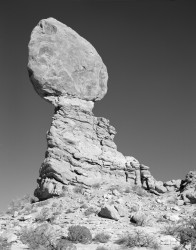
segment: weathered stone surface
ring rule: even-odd
[[[101,58],[93,46],[69,27],[53,18],[49,18],[40,21],[31,34],[31,39],[29,45],[29,61],[28,66],[30,78],[37,93],[42,97],[56,104],[56,97],[61,96],[65,96],[76,97],[85,100],[90,100],[94,101],[102,99],[107,91],[107,78],[108,80],[107,70]]]

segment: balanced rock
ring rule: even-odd
[[[29,45],[29,60],[28,65],[29,75],[35,89],[41,97],[43,97],[53,103],[56,103],[56,97],[63,96],[76,97],[85,100],[90,100],[94,101],[102,99],[107,91],[107,82],[108,76],[106,67],[94,47],[87,41],[70,28],[69,27],[53,18],[49,18],[40,21],[38,25],[34,29],[31,35],[31,39]]]
[[[116,133],[115,128],[109,124],[108,120],[100,117],[98,118],[93,115],[92,110],[94,106],[94,101],[102,99],[107,91],[107,70],[101,58],[91,44],[81,37],[72,29],[52,18],[48,18],[39,22],[32,32],[29,47],[29,61],[28,66],[30,79],[35,89],[40,96],[55,105],[55,110],[51,126],[47,134],[47,141],[48,147],[45,155],[45,159],[40,169],[40,175],[38,181],[38,186],[35,192],[35,196],[41,200],[60,195],[64,190],[66,185],[83,185],[83,187],[88,188],[96,183],[121,184],[126,183],[125,167],[126,159],[121,153],[117,151],[117,147],[113,140]]]

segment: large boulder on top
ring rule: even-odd
[[[108,76],[106,67],[101,58],[95,49],[91,44],[69,27],[53,18],[50,18],[41,20],[32,32],[29,47],[29,60],[28,65],[29,75],[35,89],[39,95],[55,104],[57,97],[62,96],[76,97],[85,100],[97,101],[103,98],[107,91],[107,82]]]

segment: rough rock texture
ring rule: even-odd
[[[53,18],[49,18],[40,21],[38,25],[34,29],[31,35],[31,39],[29,45],[29,61],[28,66],[30,78],[36,90],[40,96],[54,103],[55,103],[55,96],[68,96],[80,98],[84,100],[101,100],[107,91],[107,78],[108,80],[107,70],[101,58],[95,49],[90,43],[80,36],[72,29]]]

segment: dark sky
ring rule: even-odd
[[[17,1],[1,0],[0,7],[0,112],[1,117],[0,130],[0,210],[4,210],[10,201],[27,193],[32,193],[36,186],[39,168],[44,159],[44,155],[46,148],[46,131],[49,129],[53,112],[53,107],[38,96],[34,90],[28,78],[26,67],[28,59],[28,52],[27,48],[31,31],[42,18],[53,17],[69,26],[90,42],[98,51],[107,67],[109,75],[108,88],[108,93],[102,101],[96,103],[94,110],[95,116],[102,116],[109,119],[118,132],[115,139],[119,151],[126,155],[131,155],[137,158],[140,162],[150,166],[152,173],[157,180],[166,180],[183,178],[188,171],[195,169],[196,157],[196,118],[195,114],[196,104],[196,31],[196,0],[147,0],[107,1],[63,0]]]

